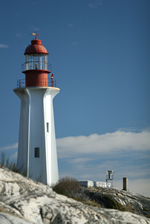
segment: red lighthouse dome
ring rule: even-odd
[[[48,73],[50,73],[51,72],[49,68],[50,66],[48,62],[48,53],[46,49],[42,44],[41,40],[37,39],[37,35],[36,33],[36,38],[31,41],[31,45],[28,45],[26,49],[24,54],[25,56],[25,62],[22,66],[22,72],[25,73],[26,79],[26,87],[39,87],[37,86],[44,87],[44,86],[47,87],[48,85]]]
[[[24,55],[29,54],[38,54],[36,53],[41,54],[47,54],[48,56],[48,53],[45,47],[41,44],[42,42],[42,41],[37,39],[33,39],[31,42],[31,45],[28,45],[25,51]]]

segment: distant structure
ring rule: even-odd
[[[91,188],[91,187],[98,188],[103,187],[101,188],[113,187],[113,180],[114,174],[113,170],[107,170],[106,173],[106,182],[94,181],[89,180],[79,181],[80,185],[84,187]]]
[[[18,80],[16,89],[14,89],[15,94],[20,98],[21,102],[20,122],[19,135],[18,155],[17,164],[18,168],[22,167],[27,170],[27,176],[33,179],[49,185],[55,184],[59,178],[58,172],[57,155],[56,147],[55,130],[54,124],[53,103],[53,99],[55,95],[59,93],[60,89],[56,87],[56,81],[53,80],[53,73],[50,77],[50,82],[48,78],[48,74],[51,73],[50,69],[50,65],[48,62],[48,53],[45,47],[42,45],[41,40],[37,39],[37,34],[33,33],[32,35],[35,35],[35,39],[31,40],[31,45],[28,45],[24,53],[25,57],[25,62],[22,66],[22,71],[25,75],[25,80]]]
[[[128,178],[127,177],[123,177],[123,190],[128,191]]]
[[[86,181],[79,181],[80,185],[84,187],[90,188],[95,187],[93,188],[97,188],[101,187],[106,188],[106,182],[102,182],[96,181],[84,180]]]
[[[113,184],[114,174],[113,170],[107,170],[106,173],[106,183],[107,187],[113,187]]]
[[[94,181],[86,180],[84,181],[79,181],[79,182],[81,186],[91,188],[89,187],[94,187]]]

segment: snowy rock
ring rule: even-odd
[[[4,213],[0,212],[0,223],[3,224],[31,224],[31,222],[26,221],[22,219],[16,217],[9,214]]]
[[[82,203],[66,197],[62,195],[56,194],[50,187],[34,181],[30,179],[24,177],[19,174],[14,173],[5,169],[0,168],[0,223],[7,224],[18,224],[26,224],[30,223],[43,224],[81,224],[85,223],[94,224],[94,223],[101,224],[133,223],[138,224],[150,224],[150,219],[143,216],[138,215],[128,212],[123,212],[116,210],[112,209],[108,209],[96,208],[89,206],[87,206]]]

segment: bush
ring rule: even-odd
[[[75,178],[69,177],[65,177],[61,179],[60,180],[54,187],[53,185],[53,189],[56,193],[71,197],[72,197],[78,192],[80,188],[80,184]]]

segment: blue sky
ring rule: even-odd
[[[85,179],[105,181],[106,170],[113,169],[115,177],[114,186],[122,189],[122,178],[126,175],[129,179],[129,189],[136,192],[150,196],[150,82],[150,0],[144,0],[28,0],[8,0],[1,2],[0,13],[0,56],[1,66],[0,99],[1,105],[0,128],[0,151],[4,151],[11,159],[16,159],[17,146],[19,129],[20,105],[19,99],[12,90],[16,88],[17,80],[25,78],[21,71],[21,65],[25,60],[23,52],[32,39],[31,33],[37,31],[43,44],[49,52],[49,61],[52,65],[52,72],[61,92],[54,98],[55,125],[57,141],[59,169],[60,177],[71,176],[81,180]]]

